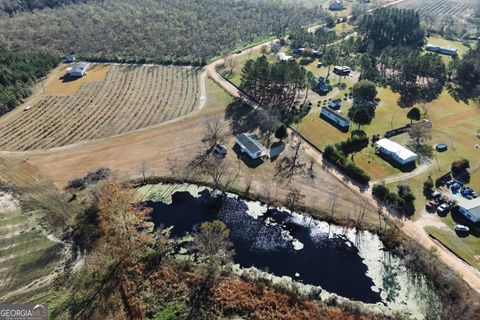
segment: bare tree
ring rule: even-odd
[[[238,65],[238,59],[236,55],[231,55],[227,57],[226,57],[224,61],[225,61],[225,68],[229,69],[229,73],[232,74],[234,70]]]
[[[227,163],[215,157],[210,156],[206,162],[203,165],[204,172],[210,176],[212,181],[214,192],[220,190],[224,193],[235,182],[238,177],[239,173],[234,174],[232,170],[228,167]]]
[[[410,137],[414,140],[417,145],[420,145],[431,139],[431,128],[427,125],[423,123],[418,123],[414,124],[410,127],[409,132]]]
[[[139,167],[137,169],[137,173],[141,174],[143,179],[144,184],[146,180],[146,176],[149,174],[150,170],[150,167],[144,160]]]
[[[279,176],[288,179],[288,182],[290,182],[294,175],[302,174],[305,166],[305,163],[300,162],[300,151],[302,144],[302,140],[292,135],[290,142],[290,146],[292,150],[291,156],[286,155],[277,165],[276,169]]]
[[[302,192],[301,187],[291,187],[286,195],[286,207],[293,211],[297,210],[299,206],[303,205],[303,203],[305,196]]]
[[[268,147],[270,145],[272,136],[281,124],[280,119],[280,112],[276,109],[259,109],[256,115],[258,123],[260,127],[260,130],[266,139]]]
[[[214,115],[209,117],[204,121],[204,125],[205,129],[204,136],[202,140],[206,145],[208,150],[212,148],[218,143],[223,142],[225,135],[225,129],[224,122],[219,115]]]

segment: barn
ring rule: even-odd
[[[417,155],[408,149],[397,143],[388,139],[384,138],[375,143],[375,147],[378,152],[387,156],[395,161],[401,165],[406,165],[416,161]]]
[[[69,71],[68,69],[68,75],[71,77],[82,77],[86,74],[90,64],[86,62],[78,62],[80,63],[76,63]]]

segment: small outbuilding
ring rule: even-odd
[[[347,66],[334,66],[333,72],[338,75],[343,76],[349,75],[351,71],[351,68]]]
[[[293,56],[286,55],[284,52],[279,52],[277,55],[277,59],[280,61],[289,61],[293,59]]]
[[[403,166],[415,162],[418,156],[413,152],[399,144],[395,142],[385,138],[383,138],[375,143],[375,147],[378,152],[387,156],[395,161],[399,164]]]
[[[262,158],[260,157],[268,156],[269,153],[266,147],[265,147],[259,142],[258,138],[255,134],[251,133],[242,133],[236,137],[236,142],[239,146],[242,152],[248,154],[250,158],[255,159]]]
[[[76,63],[69,71],[68,69],[68,75],[71,77],[82,77],[87,74],[87,71],[90,66],[90,63],[86,62],[78,62],[80,63]]]
[[[458,202],[459,210],[459,212],[463,215],[470,221],[473,223],[480,223],[480,198],[474,198],[476,199],[467,200],[467,199],[463,200],[463,199]]]
[[[336,111],[340,109],[341,105],[341,99],[333,99],[335,100],[330,100],[328,104],[328,107]]]
[[[345,7],[342,1],[343,0],[333,0],[329,5],[329,10],[334,11],[340,11],[345,9]]]

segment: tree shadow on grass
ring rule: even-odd
[[[245,103],[240,99],[236,98],[233,102],[228,105],[225,114],[225,119],[229,121],[231,130],[234,135],[247,132],[251,132],[255,131],[258,127],[258,123],[256,120],[256,111],[249,105]]]
[[[241,159],[246,166],[253,169],[258,167],[265,162],[260,158],[254,159],[250,158],[247,154],[242,152],[240,146],[236,143],[232,149],[235,153],[236,154],[238,159]]]

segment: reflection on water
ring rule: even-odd
[[[182,237],[191,232],[195,226],[203,222],[218,219],[225,223],[231,232],[230,238],[234,244],[235,254],[234,261],[244,268],[254,267],[280,277],[288,276],[302,283],[319,287],[331,293],[354,300],[385,305],[393,309],[407,311],[420,319],[433,304],[438,305],[437,298],[426,284],[423,278],[409,274],[399,259],[384,251],[382,244],[377,236],[368,232],[345,228],[314,220],[284,209],[270,209],[255,202],[245,202],[232,195],[227,198],[221,210],[216,210],[206,205],[211,198],[208,190],[203,188],[198,192],[191,193],[182,191],[171,194],[172,201],[159,202],[147,201],[146,204],[154,209],[151,217],[156,226],[173,227],[170,234],[174,237]]]

